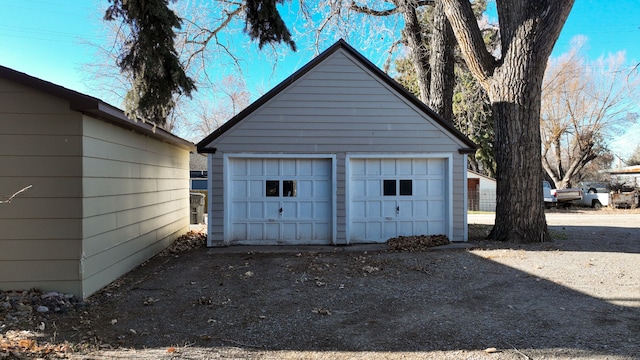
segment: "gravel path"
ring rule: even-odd
[[[324,248],[245,248],[209,249],[197,248],[175,255],[154,258],[89,299],[87,310],[36,318],[33,323],[46,329],[37,333],[37,343],[66,344],[75,351],[53,355],[82,359],[329,359],[476,359],[507,360],[536,359],[640,359],[640,214],[613,212],[548,212],[548,220],[554,243],[524,245],[477,241],[477,248],[418,252],[389,252],[378,247]],[[469,215],[470,233],[474,236],[488,229],[494,215]]]

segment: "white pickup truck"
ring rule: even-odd
[[[572,205],[585,206],[590,207],[598,209],[604,206],[609,206],[610,202],[610,188],[608,183],[604,182],[580,182],[579,185],[581,190],[583,194],[581,199],[577,199],[572,201]]]

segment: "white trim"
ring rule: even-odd
[[[464,171],[463,179],[464,197],[463,195],[464,201],[463,230],[463,241],[466,242],[468,241],[468,186],[467,177],[469,170]],[[468,163],[468,158],[467,154],[463,154],[463,160],[464,168],[467,169]]]
[[[447,183],[447,193],[445,194],[446,208],[446,216],[448,224],[447,238],[451,239],[453,235],[453,187],[454,183],[453,176],[453,154],[449,152],[441,153],[380,153],[376,154],[368,153],[347,153],[345,159],[345,234],[346,244],[351,244],[351,211],[350,207],[351,201],[350,193],[351,181],[351,159],[364,159],[368,158],[383,159],[416,158],[414,159],[445,159],[447,164],[445,172],[446,176],[445,182]],[[466,155],[465,157],[465,167],[466,165]],[[465,199],[466,197],[466,189],[465,191]]]
[[[230,159],[236,158],[281,159],[329,159],[331,162],[331,212],[331,225],[332,227],[330,243],[335,246],[337,237],[337,196],[336,191],[337,187],[336,170],[337,163],[335,154],[300,154],[288,153],[284,154],[276,153],[232,153],[223,155],[223,215],[223,238],[226,245],[230,244],[231,217],[228,210],[230,205],[231,195],[226,186],[230,181]],[[211,224],[211,219],[209,219],[209,224]]]
[[[214,221],[212,212],[213,206],[213,197],[214,199],[212,188],[213,183],[212,179],[213,171],[213,154],[208,154],[207,157],[207,179],[208,183],[207,190],[208,195],[207,198],[207,234],[207,246],[209,247],[213,246],[213,239],[211,235],[212,233]]]

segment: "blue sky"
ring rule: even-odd
[[[82,66],[93,61],[95,49],[85,43],[104,43],[106,39],[102,32],[101,18],[108,4],[108,0],[0,0],[0,64],[87,94],[100,97],[87,83],[90,75],[83,71]],[[622,50],[626,51],[629,67],[640,62],[640,7],[637,0],[576,0],[574,7],[556,45],[553,57],[569,50],[570,40],[577,35],[584,35],[588,37],[589,48],[587,54],[592,59]],[[287,54],[284,60],[279,62],[275,73],[268,59],[258,57],[258,61],[252,62],[253,54],[244,54],[244,63],[250,71],[244,72],[248,78],[247,83],[256,98],[257,93],[267,91],[311,59],[314,54],[308,50]],[[381,59],[364,53],[380,66]],[[298,43],[299,48],[304,48],[305,44]],[[636,132],[630,136],[635,140]]]

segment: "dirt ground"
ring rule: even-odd
[[[0,327],[0,339],[25,339],[19,346],[0,348],[0,359],[24,357],[94,359],[415,359],[640,359],[640,214],[622,211],[559,211],[546,214],[554,243],[519,245],[481,241],[488,231],[494,215],[469,215],[472,249],[442,249],[419,252],[389,252],[382,246],[273,248],[239,247],[216,249],[196,248],[174,255],[155,257],[87,300],[88,306],[62,314],[37,314],[21,324]]]

